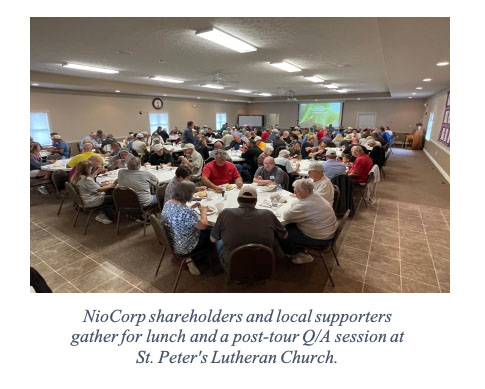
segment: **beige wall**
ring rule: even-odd
[[[191,120],[200,125],[206,124],[210,127],[215,128],[216,112],[227,113],[227,118],[230,123],[235,123],[239,114],[246,114],[246,104],[202,101],[203,100],[187,100],[165,99],[163,109],[159,111],[154,109],[151,104],[152,97],[85,93],[81,92],[47,91],[31,90],[31,111],[39,111],[48,112],[52,131],[60,133],[66,141],[72,141],[80,139],[91,131],[101,129],[106,133],[111,133],[116,137],[125,136],[130,131],[149,131],[149,121],[148,112],[168,112],[170,127],[177,126],[181,129],[185,128],[187,121]]]
[[[448,90],[444,90],[426,100],[427,107],[423,117],[423,128],[431,132],[430,140],[425,142],[424,149],[430,159],[442,170],[442,174],[444,173],[445,178],[449,181],[450,169],[450,148],[438,141],[439,134],[441,129],[441,125],[443,121],[446,101]],[[434,116],[432,128],[428,128],[428,122],[431,113],[434,113]]]
[[[415,126],[422,118],[424,111],[424,99],[385,99],[383,100],[349,101],[344,102],[343,117],[342,125],[346,127],[356,127],[357,115],[360,112],[376,112],[376,126],[390,126],[393,131],[400,132],[409,132],[413,130]],[[249,114],[260,115],[267,115],[271,113],[276,113],[280,115],[280,126],[285,127],[296,126],[298,115],[298,102],[286,102],[284,103],[253,103],[249,105]]]

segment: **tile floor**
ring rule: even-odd
[[[31,246],[30,263],[44,278],[54,293],[129,293],[160,292],[155,287],[112,263],[90,249],[54,228],[42,223],[30,222],[30,236]]]
[[[450,211],[446,209],[380,199],[378,204],[367,208],[360,208],[349,226],[339,252],[340,267],[334,267],[333,276],[337,287],[333,288],[328,282],[324,292],[380,293],[385,292],[420,293],[427,292],[450,292]]]

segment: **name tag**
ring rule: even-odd
[[[270,176],[270,180],[274,180],[275,178],[275,176]]]

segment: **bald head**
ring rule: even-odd
[[[270,171],[275,167],[275,162],[273,157],[266,157],[263,161],[263,165],[265,170]]]
[[[363,150],[361,146],[353,146],[351,150],[352,155],[355,157],[357,157],[363,154]]]

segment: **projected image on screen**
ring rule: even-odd
[[[325,126],[331,124],[335,127],[340,126],[342,103],[338,102],[339,103],[309,103],[299,104],[299,127],[311,127],[316,125]]]

